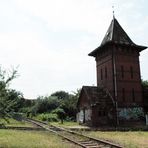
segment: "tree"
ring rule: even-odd
[[[17,72],[18,71],[14,70],[10,73],[9,74],[4,70],[2,70],[1,66],[0,68],[0,118],[5,118],[3,119],[7,120],[6,117],[10,117],[13,111],[14,111],[14,107],[16,106],[17,102],[14,98],[12,100],[12,95],[14,91],[10,90],[9,87],[10,82],[15,78],[16,78],[17,74]]]
[[[63,108],[68,118],[69,116],[70,120],[76,120],[77,107],[77,103],[81,90],[82,89],[77,89],[77,91],[75,92],[72,93],[74,94],[69,94],[69,98],[64,100],[62,105],[61,108]]]
[[[148,89],[148,80],[142,80],[142,85],[144,89]]]
[[[59,98],[58,100],[57,97],[51,96],[44,96],[46,97],[41,96],[39,97],[35,100],[33,101],[35,102],[34,105],[26,112],[32,113],[32,115],[35,115],[39,113],[49,113],[53,110],[57,108],[60,104]]]
[[[147,114],[148,112],[148,81],[146,80],[142,80],[142,84],[143,94],[144,106],[144,110]]]
[[[56,113],[61,120],[62,123],[65,118],[68,120],[74,120],[76,119],[77,107],[77,103],[80,93],[80,89],[79,89],[75,92],[72,93],[74,94],[69,94],[68,92],[62,91],[57,91],[49,96],[43,96],[39,97],[35,100],[35,104],[30,108],[27,109],[31,109],[27,111],[30,113],[32,113],[32,115],[35,115],[39,113],[49,113],[56,112]]]
[[[8,92],[8,100],[14,101],[15,103],[16,104],[12,107],[14,112],[18,112],[24,105],[24,103],[23,94],[20,92],[13,89],[9,89]]]
[[[66,117],[65,111],[61,108],[58,108],[52,112],[57,114],[59,119],[61,120],[61,124],[63,124],[63,122]]]
[[[59,99],[63,99],[61,100],[66,99],[69,97],[69,93],[68,93],[64,91],[58,91],[52,94],[51,95],[51,96],[55,96]]]

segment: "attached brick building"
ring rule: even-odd
[[[80,112],[77,114],[79,122],[82,123],[87,123],[87,124],[92,126],[107,125],[107,124],[114,125],[116,121],[115,118],[115,103],[112,98],[108,93],[107,94],[105,89],[101,87],[89,86],[83,86],[81,91],[79,100],[78,101],[78,107]]]
[[[142,93],[141,79],[140,70],[139,58],[140,52],[147,48],[147,47],[135,44],[129,37],[120,25],[115,17],[113,19],[101,44],[99,47],[92,51],[89,55],[95,57],[96,62],[97,78],[97,88],[103,88],[110,97],[112,101],[114,110],[111,114],[116,124],[120,124],[127,120],[138,120],[143,114],[143,108],[144,104]],[[83,114],[85,117],[83,108],[85,103],[83,102],[87,101],[86,96],[82,95],[84,91],[82,87],[82,91],[78,103],[79,112],[78,117],[79,122],[80,120],[80,113],[83,109]],[[92,120],[97,120],[102,117],[98,113],[95,118],[91,119],[91,125],[96,122]],[[109,117],[109,113],[105,113],[104,116]],[[100,100],[102,96],[95,96]],[[88,89],[87,94],[91,93]],[[86,118],[85,120],[86,124],[87,122]],[[86,107],[90,106],[90,104]]]

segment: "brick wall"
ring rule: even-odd
[[[98,54],[96,58],[97,76],[97,86],[102,85],[108,89],[114,98],[115,98],[114,93],[115,89],[114,84],[115,76],[113,70],[114,67],[116,72],[117,96],[118,106],[121,107],[130,107],[143,106],[142,92],[141,83],[140,69],[139,62],[139,52],[135,49],[130,47],[114,46],[109,46],[111,47],[107,47],[100,52]],[[113,66],[112,49],[114,53],[115,68],[114,66]]]

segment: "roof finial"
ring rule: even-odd
[[[112,7],[113,19],[115,18],[114,8],[114,4]]]

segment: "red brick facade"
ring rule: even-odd
[[[110,124],[110,126],[116,124],[115,114],[115,105],[113,101],[109,95],[108,95],[104,89],[100,87],[88,86],[83,86],[81,91],[77,106],[79,110],[79,112],[77,116],[77,121],[80,123],[86,124],[92,126],[97,126],[106,125]]]
[[[144,106],[143,93],[141,84],[141,80],[139,58],[139,53],[148,47],[138,45],[133,42],[122,28],[116,19],[114,17],[103,40],[100,46],[91,52],[89,55],[95,57],[96,62],[97,82],[97,87],[88,86],[82,88],[81,94],[78,101],[78,107],[79,111],[78,116],[78,121],[82,121],[84,123],[90,124],[94,126],[105,125],[112,125],[112,123],[119,125],[132,121],[141,121],[141,117],[144,117]],[[100,94],[103,93],[103,95]]]
[[[117,98],[118,106],[119,107],[130,107],[143,106],[142,92],[141,83],[140,71],[139,60],[139,52],[135,49],[131,47],[125,46],[117,46],[111,45],[107,47],[99,53],[98,53],[96,57],[97,73],[97,85],[99,86],[101,85],[107,88],[112,95],[113,96]],[[117,91],[117,96],[115,96],[115,84],[113,83],[116,83]]]

